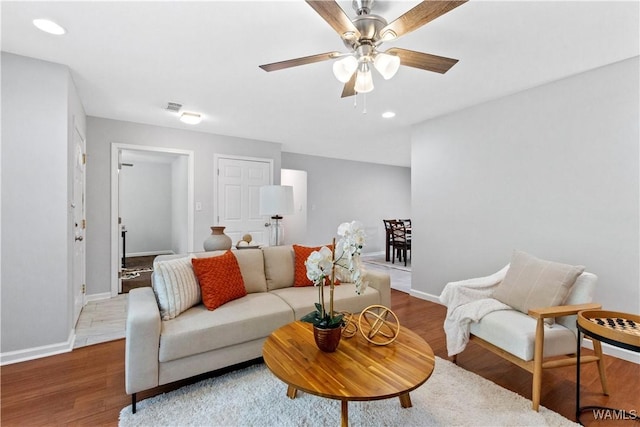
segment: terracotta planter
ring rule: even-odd
[[[314,338],[317,346],[321,351],[326,352],[335,352],[339,344],[341,338],[342,328],[340,327],[328,329],[314,327]]]
[[[224,233],[225,226],[211,226],[212,234],[204,241],[203,246],[205,251],[226,250],[230,249],[232,245],[231,238]]]

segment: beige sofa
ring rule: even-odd
[[[318,299],[318,290],[315,286],[303,287],[294,287],[294,252],[292,246],[279,246],[260,249],[234,250],[247,292],[246,296],[229,302],[210,312],[201,302],[169,320],[162,320],[158,302],[152,288],[133,289],[129,294],[126,333],[125,376],[126,392],[132,395],[132,409],[135,414],[137,393],[154,387],[262,357],[262,344],[272,331],[305,315],[315,309],[314,304]],[[335,287],[334,305],[336,311],[360,312],[369,305],[378,304],[390,307],[390,279],[388,274],[375,271],[367,271],[365,278],[369,285],[362,295],[355,294],[355,284],[343,283]],[[154,266],[159,262],[186,256],[182,255],[157,256]],[[221,255],[224,251],[192,254],[196,257],[207,257]],[[159,281],[155,267],[151,281]]]

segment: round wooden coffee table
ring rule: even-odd
[[[267,339],[263,347],[263,357],[266,364],[273,374],[288,385],[287,396],[294,399],[298,390],[326,398],[341,400],[341,426],[348,426],[348,401],[377,400],[398,397],[403,408],[412,407],[409,392],[423,384],[432,374],[435,362],[434,353],[426,341],[410,330],[402,327],[398,338],[392,343],[386,346],[380,346],[369,343],[359,333],[352,338],[347,339],[343,337],[335,353],[325,353],[319,350],[314,341],[312,324],[296,321],[274,331]]]

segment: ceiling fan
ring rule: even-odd
[[[344,53],[335,51],[278,62],[258,66],[267,72],[339,58],[333,65],[333,72],[337,79],[345,84],[342,94],[342,98],[372,91],[374,87],[371,70],[372,66],[386,79],[393,77],[401,65],[412,67],[443,74],[447,72],[458,60],[410,50],[394,47],[384,51],[379,50],[382,43],[396,39],[422,26],[468,1],[466,0],[447,1],[433,0],[425,0],[389,24],[383,17],[370,13],[375,0],[353,0],[352,4],[358,16],[351,20],[335,0],[305,0],[339,35],[350,52]]]

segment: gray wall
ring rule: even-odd
[[[125,248],[127,256],[132,256],[172,251],[172,217],[173,213],[172,202],[172,167],[170,163],[149,162],[135,161],[133,167],[123,166],[119,174],[120,184],[120,215],[127,230]]]
[[[210,226],[214,224],[214,154],[221,154],[274,159],[274,182],[280,182],[280,144],[245,139],[134,123],[93,117],[87,117],[87,222],[87,294],[103,294],[111,291],[110,277],[111,239],[110,213],[111,207],[110,189],[111,169],[111,144],[116,143],[190,150],[194,152],[194,201],[202,203],[202,211],[195,211],[194,228],[194,250],[201,250],[203,241],[210,235]]]
[[[368,253],[384,251],[384,226],[382,220],[390,218],[411,218],[411,173],[410,168],[327,158],[289,153],[282,153],[282,168],[302,170],[307,171],[307,240],[299,243],[312,245],[329,243],[336,234],[339,223],[355,220],[363,222],[367,235],[367,243],[363,252]]]
[[[493,273],[508,263],[513,249],[520,249],[542,258],[573,264],[581,264],[600,277],[595,299],[608,309],[640,313],[639,272],[639,62],[637,57],[429,121],[415,127],[412,136],[412,165],[414,229],[414,259],[412,279],[414,292],[426,297],[439,295],[446,282]]]
[[[171,167],[172,176],[171,181],[172,188],[171,195],[171,218],[172,222],[171,227],[172,233],[171,240],[172,244],[171,249],[174,253],[184,253],[189,252],[187,235],[188,209],[184,209],[188,206],[188,157],[184,155],[180,155],[172,162]]]
[[[73,128],[75,122],[81,134],[86,135],[84,112],[67,67],[2,52],[2,234],[1,287],[2,333],[1,348],[4,363],[6,353],[50,345],[49,351],[63,351],[71,344],[73,324],[72,319],[72,212],[70,207],[72,177],[69,166],[73,153]]]

